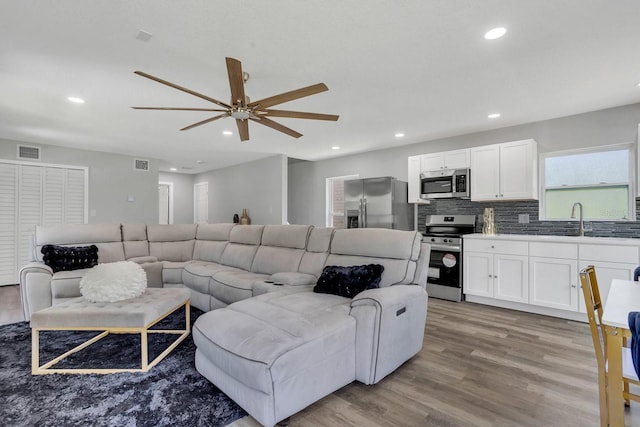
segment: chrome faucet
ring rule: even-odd
[[[577,205],[580,209],[579,210],[579,236],[584,236],[585,230],[583,218],[583,205],[579,202],[575,202],[573,205],[570,217],[575,219],[576,217],[575,213],[576,207]]]

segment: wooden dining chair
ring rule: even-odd
[[[596,276],[595,267],[591,265],[580,271],[581,287],[583,291],[584,299],[597,361],[599,398],[600,406],[600,416],[601,426],[606,427],[608,423],[607,388],[606,334],[602,320],[603,308]],[[622,350],[623,372],[623,381],[624,387],[623,394],[626,406],[632,400],[640,402],[640,395],[632,394],[629,390],[629,383],[633,384],[640,385],[639,379],[634,367],[630,349],[624,346]]]

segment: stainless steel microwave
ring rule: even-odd
[[[427,171],[420,174],[420,198],[425,199],[450,198],[470,198],[470,169],[444,169],[446,170]]]

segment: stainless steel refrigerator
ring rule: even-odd
[[[391,177],[376,177],[378,178],[358,179],[344,181],[345,205],[345,228],[384,228],[404,230],[414,230],[414,207],[407,202],[407,183]]]

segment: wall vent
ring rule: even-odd
[[[135,170],[144,171],[149,171],[149,160],[138,159],[134,159],[134,168]]]
[[[17,158],[23,160],[40,160],[40,147],[32,146],[18,145],[17,148],[18,152],[17,153]]]

